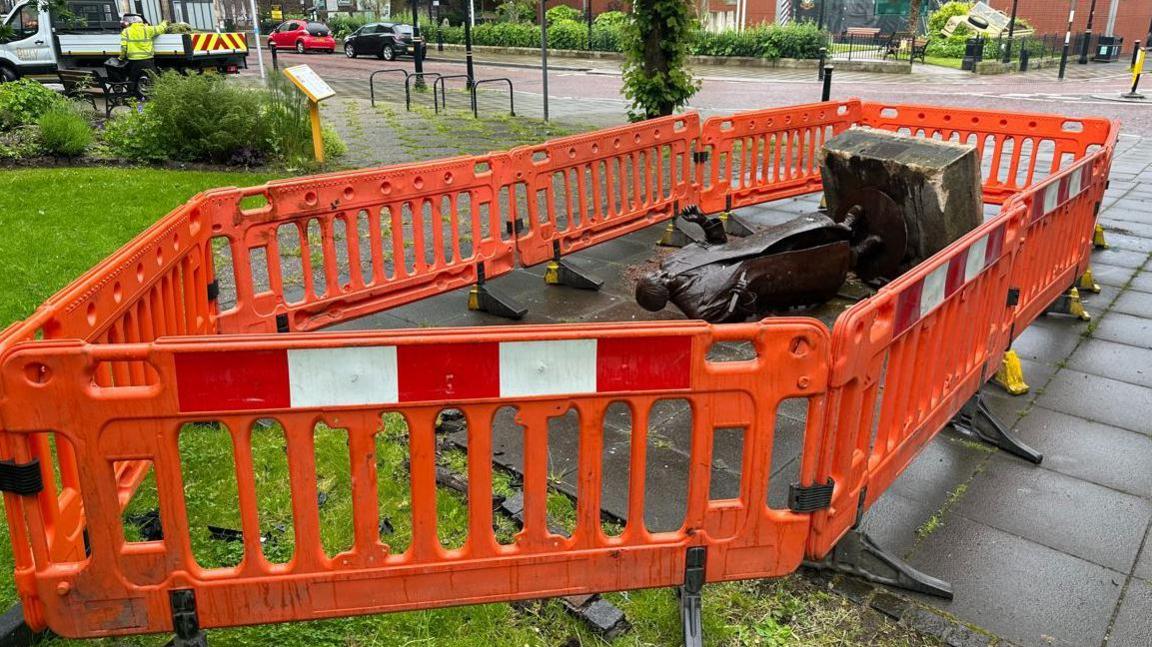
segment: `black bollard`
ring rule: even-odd
[[[822,101],[830,101],[832,76],[834,67],[831,65],[825,65],[823,68],[823,78]]]
[[[826,63],[827,52],[827,48],[823,47],[819,49],[818,81],[822,81],[824,77],[824,67]]]
[[[275,47],[270,47],[270,51],[272,62],[272,66],[274,70],[278,71],[278,67],[277,50]]]

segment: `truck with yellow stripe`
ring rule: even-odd
[[[104,74],[104,60],[120,54],[120,14],[115,0],[85,0],[75,3],[77,19],[68,24],[54,24],[54,16],[42,9],[38,0],[16,0],[13,8],[4,15],[0,35],[0,81],[9,81],[24,77],[55,79],[56,71],[64,69],[80,69]],[[212,71],[222,73],[236,73],[247,66],[248,38],[244,33],[168,33],[155,38],[155,61],[158,68],[192,72]]]

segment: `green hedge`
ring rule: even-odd
[[[816,59],[819,55],[819,49],[826,45],[826,34],[809,23],[783,25],[761,25],[741,32],[729,31],[714,33],[701,31],[695,37],[692,54],[715,56],[736,56],[773,59],[780,58]],[[523,47],[535,48],[540,46],[540,29],[538,25],[521,22],[499,22],[477,25],[473,30],[473,43],[478,46]],[[619,12],[607,12],[595,18],[592,34],[592,49],[597,51],[621,52],[621,32],[628,16]],[[549,25],[549,46],[558,49],[586,50],[588,46],[588,35],[586,22],[573,20],[557,20]],[[438,27],[433,25],[427,31],[428,42],[436,43],[439,33],[448,44],[464,44],[463,26]]]

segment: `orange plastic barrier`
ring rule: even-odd
[[[513,243],[505,227],[507,205],[497,195],[499,180],[506,171],[507,155],[493,154],[272,182],[262,186],[214,194],[210,206],[213,235],[228,240],[237,303],[219,314],[220,332],[307,331],[476,283],[480,265],[489,279],[509,272],[514,268]],[[264,203],[247,209],[244,201],[254,199]]]
[[[833,102],[740,113],[725,117],[714,117],[705,121],[701,133],[701,151],[708,157],[701,176],[699,204],[704,212],[712,213],[813,192],[820,189],[821,183],[817,154],[827,139],[860,121],[861,102],[853,99],[841,102]]]
[[[529,266],[550,260],[557,254],[568,254],[671,218],[678,209],[695,201],[696,191],[693,151],[701,130],[698,113],[688,113],[552,140],[540,145],[519,147],[509,152],[512,190],[525,197],[525,217],[516,244],[521,264]]]
[[[701,122],[691,114],[568,138],[510,152],[314,177],[198,194],[0,336],[0,451],[18,587],[29,625],[69,636],[102,636],[171,630],[178,594],[194,596],[197,619],[206,628],[681,584],[689,548],[707,547],[707,581],[783,575],[828,551],[995,370],[1010,341],[1083,271],[1117,133],[1114,122],[849,101],[749,113]],[[841,315],[830,334],[817,320],[794,318],[715,326],[693,322],[467,329],[388,333],[217,336],[218,332],[306,331],[469,285],[478,279],[547,260],[647,226],[696,201],[709,213],[819,190],[815,153],[827,137],[855,123],[977,144],[985,165],[984,198],[1003,207],[982,226]],[[234,463],[243,558],[235,567],[201,565],[193,552],[180,434],[208,421],[227,434]],[[670,397],[688,401],[693,419],[686,517],[674,532],[651,532],[644,520],[647,419],[656,402]],[[254,478],[253,435],[272,421],[285,431],[295,550],[287,563],[273,563],[264,550]],[[438,539],[434,433],[438,414],[460,409],[468,421],[468,534],[461,548],[445,548]],[[347,428],[353,508],[353,546],[330,557],[323,549],[317,509],[316,423]],[[381,413],[402,415],[408,425],[412,542],[394,551],[380,539],[376,451],[382,438]],[[525,527],[508,546],[495,540],[491,505],[494,416],[512,406],[524,431]],[[794,396],[809,399],[798,495],[814,494],[793,512],[765,506],[777,407]],[[548,422],[573,411],[579,420],[577,525],[569,538],[547,529]],[[626,405],[633,424],[628,491],[629,523],[617,538],[600,528],[603,426],[609,406]],[[743,429],[744,448],[739,498],[713,501],[708,491],[714,432]],[[155,469],[163,540],[126,542],[122,514],[145,475]],[[714,343],[750,341],[756,358],[728,363],[707,360]]]
[[[296,620],[677,584],[682,581],[686,547],[708,546],[707,578],[717,580],[784,575],[800,565],[809,517],[765,506],[777,406],[786,397],[810,398],[807,438],[816,438],[828,364],[829,337],[818,321],[783,319],[721,327],[695,322],[445,330],[397,333],[208,337],[143,344],[86,345],[75,341],[21,347],[7,354],[0,369],[5,395],[23,405],[4,411],[8,455],[21,462],[29,458],[28,441],[49,429],[76,449],[92,554],[54,557],[44,547],[51,530],[36,497],[8,496],[25,550],[30,544],[35,567],[19,579],[30,618],[41,619],[65,636],[95,636],[172,630],[171,589],[192,589],[201,627]],[[192,553],[179,441],[183,424],[221,423],[232,439],[244,555],[235,568],[203,568]],[[675,532],[651,533],[644,524],[648,411],[661,398],[685,399],[694,412],[691,470],[684,523]],[[251,444],[253,427],[280,423],[287,445],[295,551],[287,564],[272,564],[263,553]],[[328,558],[320,541],[313,434],[318,419],[347,429],[352,470],[354,543],[350,549]],[[469,427],[468,535],[461,548],[445,549],[437,535],[435,423],[446,402],[466,415]],[[406,551],[393,551],[380,540],[375,451],[382,413],[399,412],[408,422],[412,540]],[[500,545],[492,532],[492,423],[498,409],[511,404],[525,430],[524,527],[511,545]],[[606,536],[601,529],[602,427],[607,408],[614,402],[626,403],[633,415],[629,500],[632,520],[618,537]],[[576,528],[569,538],[547,529],[548,421],[571,410],[578,413],[580,489]],[[155,466],[163,540],[126,543],[114,465],[120,461],[147,461]],[[745,433],[744,472],[739,499],[709,499],[714,429],[740,427]],[[102,364],[145,362],[157,378],[151,386],[94,386],[90,379]],[[705,356],[717,341],[750,341],[758,354],[755,360],[713,364]],[[76,424],[75,411],[84,411],[84,424]]]

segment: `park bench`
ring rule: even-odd
[[[890,36],[886,45],[883,58],[886,59],[890,56],[899,58],[902,51],[907,50],[910,61],[918,58],[925,63],[926,50],[929,43],[930,39],[926,37],[916,37],[909,32],[895,32]]]
[[[130,91],[130,83],[110,81],[96,72],[76,70],[60,70],[56,73],[63,87],[65,96],[76,100],[85,101],[91,104],[94,110],[99,110],[95,100],[99,98],[104,100],[106,117],[110,117],[113,108],[119,106],[131,106],[134,98]]]
[[[853,38],[875,38],[880,35],[882,29],[874,27],[848,27],[842,31],[842,36]]]

